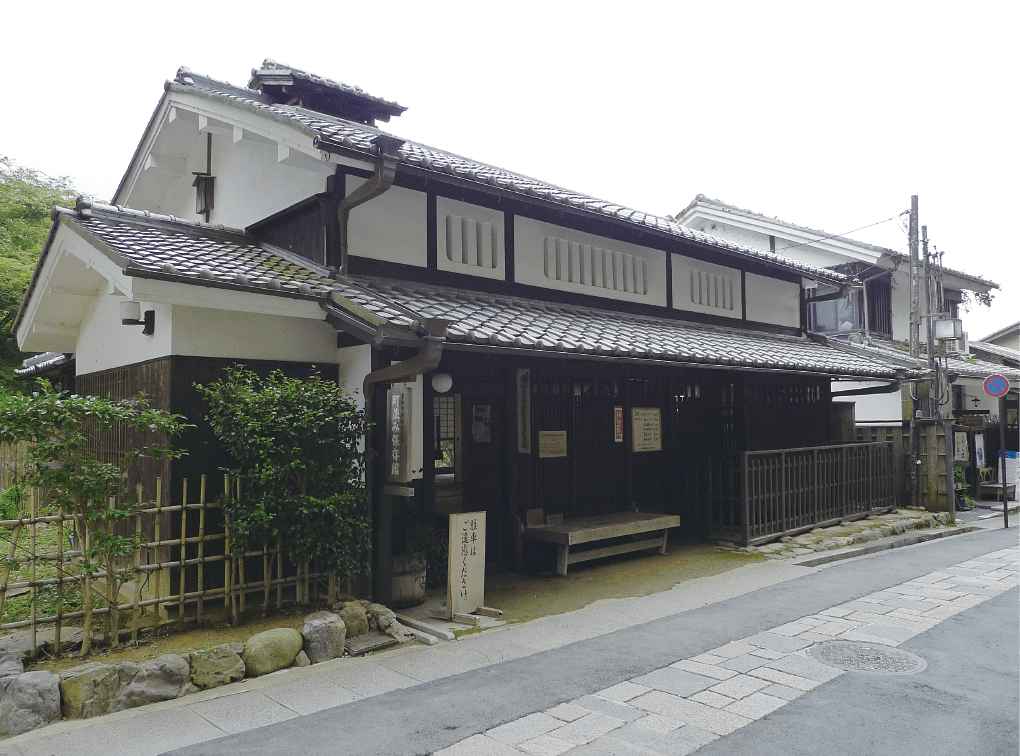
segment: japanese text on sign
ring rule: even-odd
[[[450,613],[471,613],[484,604],[484,582],[486,526],[485,511],[450,515],[450,543],[447,606]]]
[[[661,419],[661,412],[659,407],[633,407],[632,412],[632,448],[634,452],[662,451]]]

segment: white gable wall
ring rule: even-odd
[[[739,270],[681,256],[675,254],[671,260],[674,309],[703,313],[740,320],[743,316],[743,303],[741,271]]]
[[[425,193],[399,187],[392,187],[385,193],[351,210],[349,218],[349,251],[352,255],[423,267],[427,266],[427,197]],[[367,180],[348,175],[346,183],[346,191],[348,195]]]
[[[515,278],[520,283],[545,288],[664,307],[666,303],[665,252],[570,229],[517,215],[514,219],[515,251]]]
[[[855,404],[855,421],[859,423],[864,422],[899,422],[902,418],[901,394],[897,391],[887,394],[874,394],[842,398],[834,397],[833,402],[847,402]],[[888,382],[833,382],[833,391],[842,391],[885,386]]]
[[[800,327],[800,283],[783,281],[778,279],[747,273],[745,278],[747,305],[747,319],[751,321],[776,325],[795,327]]]

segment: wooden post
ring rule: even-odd
[[[205,523],[207,502],[206,497],[206,485],[207,479],[206,475],[202,473],[200,482],[199,537],[197,550],[198,562],[197,589],[198,593],[197,606],[197,625],[202,627],[204,618],[203,612],[204,596],[204,573],[205,569],[204,558]]]
[[[63,512],[57,523],[57,532],[58,540],[56,567],[57,576],[56,591],[57,596],[56,607],[56,620],[54,630],[54,652],[57,657],[61,656],[61,640],[63,589],[64,572],[63,568],[64,552],[64,525]]]
[[[0,585],[0,616],[1,618],[6,598],[8,585],[13,564],[16,557],[16,551],[17,545],[23,526],[21,516],[21,512],[18,513],[19,520],[18,524],[13,527],[8,556],[5,564],[2,585]]]
[[[32,608],[30,612],[30,618],[32,622],[32,659],[36,658],[38,652],[36,619],[38,619],[39,591],[36,587],[36,545],[37,541],[36,524],[36,516],[39,512],[39,489],[32,488],[29,495],[30,508],[29,513],[29,557],[32,561],[29,562],[29,581],[32,586]]]
[[[183,630],[184,626],[185,596],[186,588],[185,576],[186,564],[186,533],[187,511],[187,495],[188,481],[185,477],[182,482],[181,534],[180,537],[180,562],[178,620],[179,627]]]
[[[154,524],[154,542],[156,543],[155,552],[156,557],[154,561],[158,564],[162,564],[161,552],[163,548],[161,544],[162,497],[162,478],[156,478],[156,495],[155,499],[156,509]],[[156,607],[156,625],[158,628],[163,616],[163,596],[161,590],[162,567],[155,569],[154,580],[155,595],[158,600]]]
[[[142,525],[141,514],[137,512],[135,527],[136,544],[135,555],[135,570],[134,579],[135,587],[132,614],[131,641],[136,644],[138,640],[138,629],[140,618],[141,570],[140,572],[141,562]],[[136,501],[140,506],[142,497],[142,483],[136,485]]]

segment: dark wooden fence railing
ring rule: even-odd
[[[877,442],[711,455],[708,495],[712,510],[712,536],[750,545],[890,508],[895,506],[895,478],[892,442]]]

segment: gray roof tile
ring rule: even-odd
[[[409,327],[416,318],[439,317],[452,320],[447,339],[454,344],[512,347],[539,351],[639,358],[744,368],[793,370],[839,376],[896,377],[899,367],[878,357],[854,353],[801,337],[777,335],[583,306],[548,302],[393,280],[359,277],[346,281],[331,281],[323,268],[260,242],[241,231],[95,204],[78,212],[61,210],[67,221],[76,224],[117,257],[129,275],[170,276],[178,280],[192,280],[224,288],[255,287],[267,294],[326,298],[332,291],[396,325]]]
[[[521,195],[536,197],[614,218],[633,224],[800,272],[805,275],[835,282],[849,282],[850,278],[840,273],[765,251],[731,242],[682,226],[670,217],[641,212],[447,152],[407,140],[399,151],[399,159],[402,163],[496,187]],[[295,107],[266,102],[260,92],[239,87],[181,68],[170,87],[178,87],[181,91],[198,90],[209,96],[242,106],[246,106],[302,126],[318,137],[324,145],[333,144],[370,155],[374,154],[373,139],[383,131],[332,116]]]

